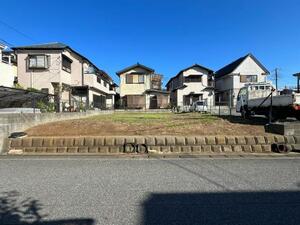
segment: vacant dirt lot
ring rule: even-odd
[[[220,118],[215,116],[196,113],[177,114],[167,113],[114,113],[116,114],[94,116],[89,118],[83,119],[55,122],[37,126],[29,129],[26,131],[29,136],[85,136],[89,135],[93,136],[116,135],[254,135],[265,134],[264,128],[263,126],[266,121],[261,118],[256,118],[255,120],[246,122],[238,117],[226,117]]]

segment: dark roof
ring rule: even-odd
[[[133,65],[125,68],[115,73],[119,76],[121,75],[119,74],[121,74],[137,67],[140,67],[152,73],[154,73],[155,70],[151,68],[146,66],[139,63],[137,63]]]
[[[269,74],[269,72],[254,56],[250,53],[246,55],[242,57],[241,57],[227,65],[219,70],[215,72],[215,77],[221,77],[231,73],[248,57],[251,57],[257,64],[258,65],[263,69],[266,74]]]
[[[100,69],[95,65],[87,58],[76,51],[69,46],[63,43],[57,42],[52,42],[54,43],[37,44],[25,46],[20,46],[14,47],[11,49],[16,50],[64,50],[66,49],[74,53],[93,66],[104,76],[108,79],[112,81],[112,78],[104,71]]]
[[[205,67],[198,64],[195,64],[182,70],[178,72],[178,74],[170,79],[165,86],[167,86],[171,81],[177,77],[182,73],[190,69],[195,67],[199,67],[200,69],[205,70],[209,73],[213,73],[213,70],[210,69]]]
[[[69,46],[63,43],[58,42],[55,42],[51,43],[37,44],[25,46],[21,46],[13,47],[13,49],[22,49],[20,50],[25,49],[23,50],[28,49],[36,49],[40,50],[45,49],[62,49],[69,48]]]

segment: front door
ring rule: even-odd
[[[157,109],[158,107],[157,96],[156,95],[151,97],[150,98],[150,107],[148,108],[153,109]]]

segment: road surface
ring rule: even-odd
[[[159,224],[203,224],[207,225],[240,224],[258,225],[265,224],[300,224],[300,158],[255,158],[233,159],[220,158],[188,159],[109,159],[85,157],[23,157],[11,158],[1,157],[0,162],[0,224],[29,224],[33,222],[40,224],[88,225],[95,224]]]

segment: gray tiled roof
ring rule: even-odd
[[[12,48],[15,49],[64,49],[69,47],[69,46],[63,43],[58,42],[55,42],[51,43],[37,44],[25,46],[19,46]]]

